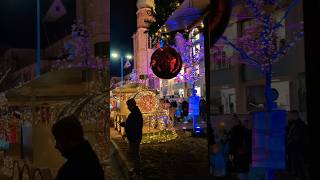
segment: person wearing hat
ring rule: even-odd
[[[129,149],[131,157],[133,162],[133,167],[135,167],[129,171],[133,174],[131,175],[135,177],[140,177],[140,157],[139,148],[142,138],[143,118],[142,114],[140,110],[136,104],[136,101],[133,99],[129,99],[126,103],[128,108],[130,112],[126,121],[127,122],[123,122],[119,125],[125,127],[125,131],[127,138],[129,142]]]

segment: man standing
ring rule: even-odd
[[[189,107],[189,103],[184,99],[182,103],[182,115],[184,118],[185,123],[189,122],[188,121]]]
[[[230,138],[230,152],[229,157],[234,166],[232,167],[235,174],[236,173],[237,175],[239,180],[247,180],[249,179],[248,175],[250,167],[250,163],[251,141],[251,136],[248,129],[244,126],[238,116],[238,115],[234,114],[233,116],[233,120],[235,121],[236,125],[231,129]]]
[[[126,122],[121,123],[121,126],[125,127],[125,131],[127,138],[129,142],[129,149],[130,153],[134,166],[133,170],[131,170],[133,178],[134,177],[140,177],[140,157],[139,148],[142,138],[143,119],[142,114],[140,110],[136,104],[136,101],[133,99],[129,99],[126,103],[131,113],[129,115],[126,121]]]
[[[304,122],[300,119],[298,111],[294,110],[293,110],[288,113],[288,120],[287,135],[286,139],[287,161],[290,174],[296,178],[299,178],[299,180],[305,180],[306,178],[306,170],[305,166],[306,162],[306,149],[307,145],[306,140],[307,142],[306,133],[306,126]]]
[[[200,105],[200,116],[204,122],[205,120],[206,122],[206,102],[204,98],[202,97],[201,96]]]
[[[66,163],[60,168],[57,176],[55,180],[67,180],[78,179],[87,180],[91,179],[100,180],[104,180],[104,173],[97,156],[88,141],[84,139],[83,129],[79,120],[74,116],[70,116],[62,119],[55,123],[52,128],[52,133],[55,137],[56,143],[55,147],[60,151],[61,155],[67,159]]]

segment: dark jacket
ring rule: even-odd
[[[188,116],[189,107],[189,103],[187,101],[183,101],[182,104],[182,112],[183,116]]]
[[[104,173],[102,168],[99,162],[99,160],[96,154],[93,150],[91,146],[88,142],[89,141],[84,141],[84,142],[65,155],[67,159],[66,163],[60,168],[58,174],[56,178],[56,180],[91,180],[104,180]]]
[[[142,139],[143,118],[142,115],[142,114],[138,107],[137,107],[132,110],[127,119],[125,125],[125,130],[127,138],[128,138],[129,142],[133,142],[136,143],[136,142],[140,143]]]
[[[288,153],[292,153],[297,155],[301,155],[305,156],[307,144],[306,142],[307,142],[306,126],[304,122],[302,120],[298,119],[299,120],[293,120],[289,125],[288,123],[286,142],[286,149]]]
[[[238,125],[234,127],[233,127],[231,131],[230,140],[230,154],[234,155],[234,160],[233,165],[234,163],[233,171],[239,173],[248,173],[249,171],[250,166],[251,143],[251,133],[247,128],[242,125]]]

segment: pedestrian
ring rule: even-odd
[[[130,113],[126,121],[127,122],[122,122],[120,125],[126,128],[125,129],[126,136],[129,142],[129,148],[130,154],[133,164],[133,169],[130,169],[131,177],[133,178],[138,177],[136,178],[141,178],[140,165],[140,145],[142,138],[143,118],[142,114],[140,110],[136,104],[136,101],[133,99],[129,99],[126,103],[130,112]]]
[[[229,160],[230,160],[233,167],[232,166],[232,171],[237,174],[239,180],[249,180],[248,175],[250,168],[250,156],[251,148],[250,146],[251,142],[251,138],[249,134],[249,130],[243,125],[241,121],[236,114],[233,114],[233,119],[236,123],[236,125],[231,129],[230,136],[230,147]]]
[[[169,110],[169,116],[171,121],[174,122],[175,118],[175,113],[177,108],[177,104],[176,104],[174,99],[171,99]]]
[[[288,122],[286,138],[287,164],[289,172],[294,178],[298,178],[300,180],[305,180],[306,178],[306,150],[307,145],[306,130],[306,125],[301,119],[297,110],[293,110],[288,113]]]
[[[182,103],[182,116],[183,116],[185,121],[183,122],[187,123],[188,121],[188,115],[189,107],[189,103],[184,99]]]
[[[216,141],[215,140],[214,132],[213,128],[211,124],[211,121],[208,121],[208,140],[209,148],[210,164],[210,176],[213,178],[215,174],[214,173],[214,169],[215,159],[214,154]]]
[[[225,128],[225,126],[223,122],[222,121],[219,125],[218,130],[215,134],[214,136],[215,138],[215,143],[212,147],[212,152],[213,154],[211,162],[212,161],[213,170],[215,179],[226,179],[227,171],[227,164],[229,147],[228,142],[228,134]]]
[[[59,150],[62,156],[67,159],[64,165],[60,168],[56,177],[56,180],[69,180],[74,179],[89,180],[93,179],[98,180],[104,180],[104,173],[98,158],[88,141],[84,139],[83,128],[79,120],[74,116],[69,116],[60,120],[53,125],[52,129],[52,133],[56,141],[55,147]]]
[[[205,117],[206,113],[206,102],[204,98],[202,97],[201,96],[200,105],[200,116],[204,122],[206,119],[206,115]]]

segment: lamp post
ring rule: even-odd
[[[121,86],[123,86],[124,76],[123,69],[124,71],[124,63],[123,65],[124,58],[128,60],[130,60],[134,57],[130,54],[125,54],[127,55],[123,56],[116,52],[114,52],[111,54],[111,58],[117,60],[120,58],[121,68],[120,66],[121,74]]]

